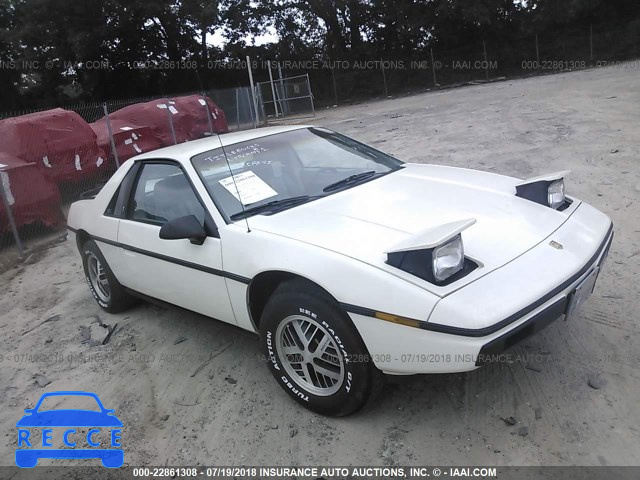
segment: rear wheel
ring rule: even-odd
[[[349,318],[330,297],[318,288],[303,281],[293,280],[282,284],[268,301],[261,319],[261,342],[272,374],[285,391],[299,403],[312,410],[322,414],[340,416],[347,415],[360,409],[378,389],[382,375],[373,364],[366,348],[355,327]]]
[[[130,306],[135,300],[131,297],[117,280],[113,274],[100,250],[93,240],[89,240],[82,246],[82,257],[86,280],[92,294],[99,305],[105,310],[110,313],[116,313],[124,310]]]

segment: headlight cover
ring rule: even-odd
[[[433,275],[436,281],[440,282],[444,281],[462,269],[464,265],[464,250],[461,235],[459,234],[433,250],[432,263]]]
[[[560,179],[555,181],[549,185],[547,195],[548,204],[550,208],[557,209],[565,203],[564,183],[564,179]]]
[[[565,197],[564,178],[560,178],[549,180],[544,179],[521,184],[516,186],[516,196],[520,197],[551,208],[562,211],[570,205],[572,201]]]
[[[387,250],[387,264],[437,286],[447,286],[466,276],[480,266],[477,262],[465,256],[461,232],[477,222],[475,218],[470,218],[432,226],[411,236]]]

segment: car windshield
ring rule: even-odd
[[[192,161],[214,202],[226,217],[233,220],[257,214],[271,214],[366,182],[401,168],[402,162],[390,156],[340,134],[321,128],[304,128],[267,136],[225,147],[225,152],[220,148],[195,155]]]

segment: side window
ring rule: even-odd
[[[105,209],[104,215],[109,216],[114,216],[117,202],[120,193],[121,187],[119,186],[113,196],[108,205],[106,211]]]
[[[128,215],[129,219],[158,225],[162,225],[170,220],[189,215],[193,215],[204,225],[205,214],[204,208],[198,200],[189,182],[182,171],[178,166],[169,164],[156,164],[150,163],[142,166],[142,170],[135,187]]]

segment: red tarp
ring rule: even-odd
[[[174,144],[173,134],[171,130],[170,117],[178,143],[201,138],[210,134],[211,127],[216,133],[224,133],[228,131],[227,121],[223,111],[209,98],[204,99],[201,95],[190,95],[192,96],[176,97],[171,99],[163,98],[147,102],[134,104],[109,114],[109,118],[115,135],[117,129],[124,127],[134,128],[149,127],[162,147]],[[106,125],[104,117],[93,124],[96,131],[103,139],[104,131],[102,125]],[[209,111],[211,115],[211,126],[207,118]],[[138,144],[143,151],[148,151],[143,148]]]
[[[124,121],[111,119],[110,123],[120,164],[133,156],[159,148],[163,146],[159,138],[156,137],[152,129],[147,126],[133,126]],[[97,143],[104,151],[111,152],[111,146],[108,127],[104,118],[89,125],[97,135]]]
[[[98,172],[104,168],[106,153],[98,147],[95,134],[88,124],[76,113],[58,108],[51,110],[0,120],[0,150],[27,162],[34,162],[43,173],[57,182],[76,182],[95,177]]]
[[[44,176],[35,164],[25,162],[9,154],[0,152],[0,178],[10,205],[15,220],[18,227],[38,221],[50,227],[62,225],[65,221],[61,210],[61,198],[57,187],[50,179]],[[0,233],[11,231],[3,200],[0,199]]]
[[[201,138],[211,133],[211,127],[215,133],[224,133],[228,132],[228,126],[225,114],[209,97],[204,97],[201,95],[191,95],[189,96],[177,97],[172,99],[175,103],[174,108],[186,111],[192,120],[191,133],[190,139],[196,139]],[[209,124],[206,114],[202,114],[203,109],[206,113],[205,98],[208,105],[208,109],[211,114],[211,125]]]

